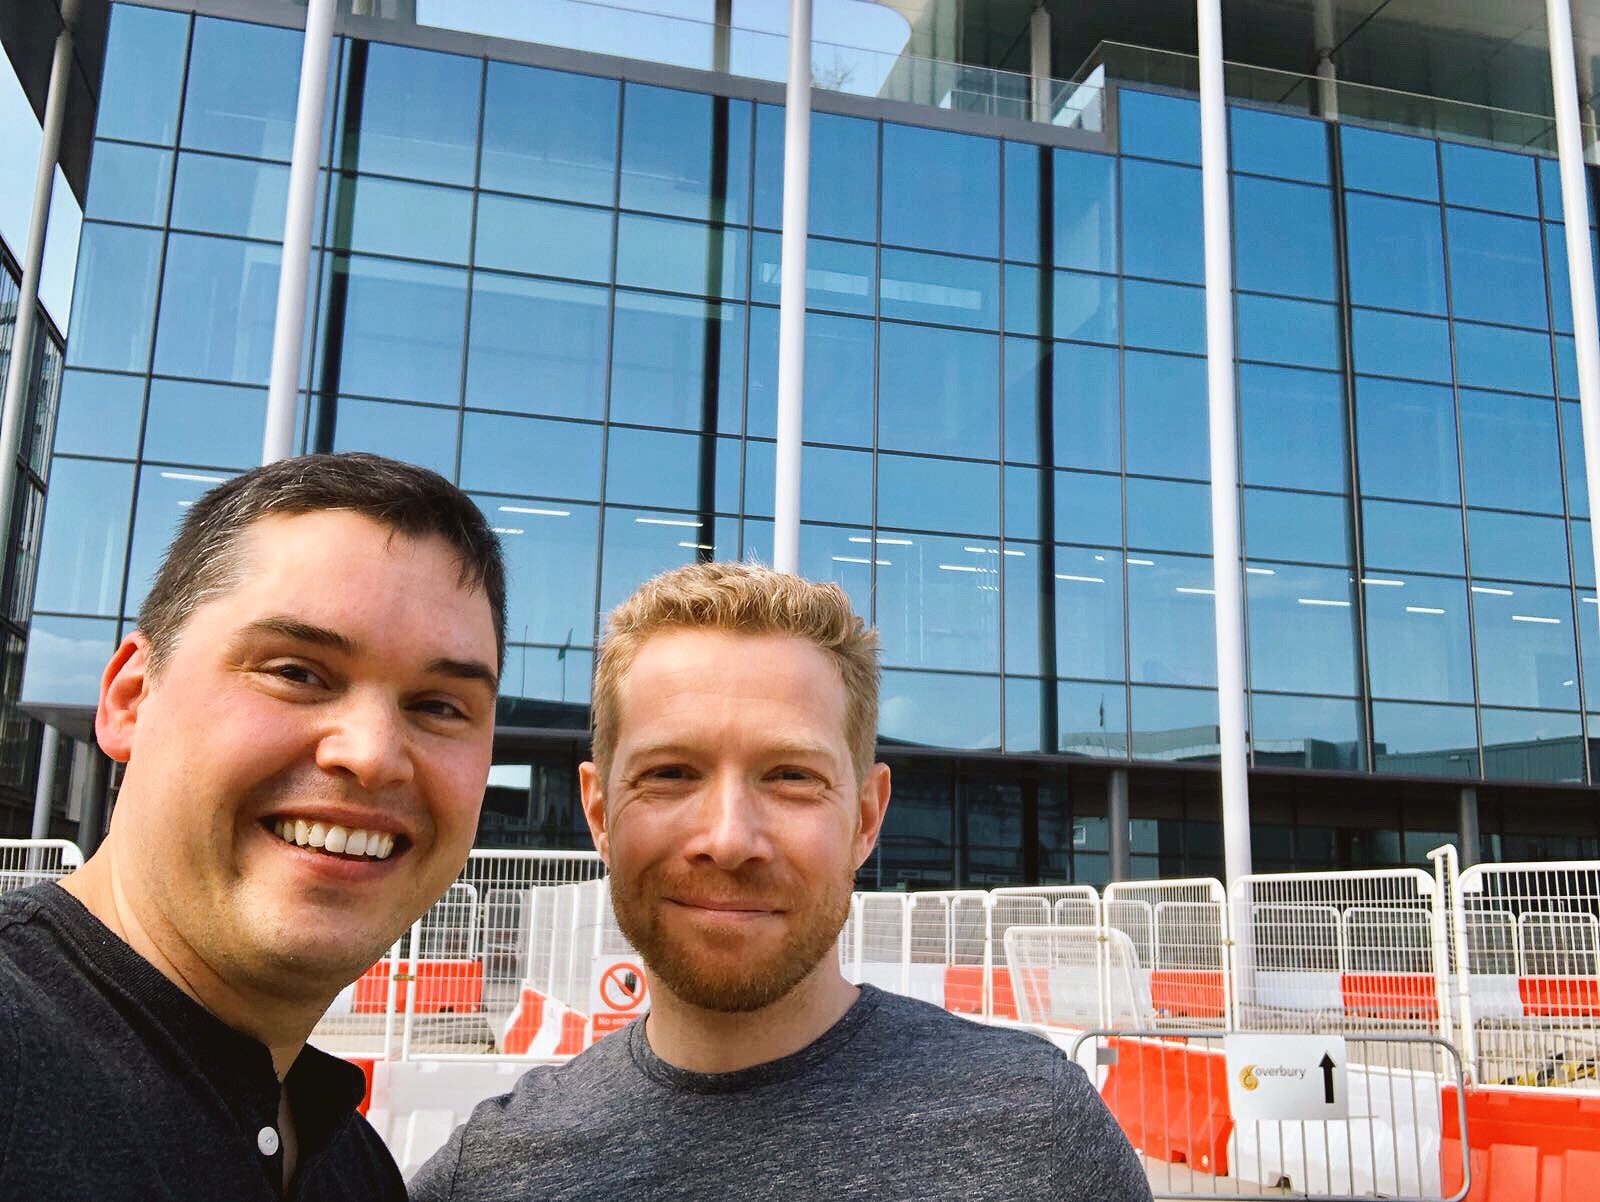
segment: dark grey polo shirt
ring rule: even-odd
[[[365,1089],[360,1069],[308,1046],[286,1078],[300,1146],[296,1178],[287,1194],[282,1188],[282,1153],[277,1129],[280,1087],[266,1046],[228,1027],[179,989],[55,884],[0,894],[0,1199],[116,1202],[209,1199],[317,1202],[405,1199],[404,1182],[376,1132],[354,1111]]]

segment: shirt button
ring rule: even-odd
[[[260,1152],[263,1156],[274,1156],[280,1149],[280,1138],[276,1130],[269,1125],[260,1129],[257,1135],[257,1145]]]

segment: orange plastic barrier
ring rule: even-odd
[[[1485,1087],[1466,1091],[1467,1133],[1472,1183],[1466,1202],[1585,1202],[1596,1197],[1600,1181],[1600,1098]],[[1440,1153],[1443,1191],[1448,1196],[1461,1188],[1461,1133],[1454,1086],[1443,1089],[1443,1123]]]
[[[1519,991],[1525,1014],[1531,1017],[1600,1017],[1600,979],[1589,977],[1572,978],[1540,976],[1519,978]]]
[[[1220,1018],[1225,1015],[1225,995],[1223,977],[1221,971],[1187,970],[1154,970],[1151,975],[1150,988],[1152,1005],[1157,1013],[1169,1017]]]
[[[365,1080],[365,1090],[362,1098],[357,1107],[357,1112],[365,1116],[368,1112],[372,1099],[375,1058],[366,1058],[348,1057],[348,1061],[362,1070]]]
[[[983,991],[984,971],[981,966],[950,966],[945,969],[944,992],[944,1005],[947,1010],[960,1014],[981,1014],[983,1010]],[[1009,971],[1001,968],[991,969],[991,993],[994,1017],[1017,1020],[1019,1015]]]
[[[480,1008],[482,993],[482,964],[476,959],[428,959],[416,963],[416,1013],[423,1014],[476,1012]],[[388,1004],[389,961],[383,960],[372,966],[356,981],[353,1008],[354,1013],[382,1013]],[[402,1013],[406,1007],[410,982],[406,979],[411,963],[403,959],[400,964],[401,979],[396,982],[396,1009]]]
[[[1100,1094],[1136,1150],[1150,1157],[1172,1163],[1184,1163],[1203,1172],[1222,1176],[1228,1173],[1227,1146],[1233,1127],[1227,1092],[1225,1057],[1173,1043],[1118,1039],[1109,1041],[1117,1055]]]
[[[1437,1020],[1438,1012],[1435,978],[1429,973],[1389,973],[1385,974],[1344,974],[1341,978],[1341,990],[1346,1015],[1385,1020]]]
[[[501,1040],[501,1050],[508,1054],[519,1055],[527,1052],[547,1021],[560,1022],[559,1032],[552,1055],[576,1055],[584,1049],[588,1023],[584,1016],[555,1003],[548,1003],[543,995],[524,984],[521,990],[518,1004],[508,1022]]]

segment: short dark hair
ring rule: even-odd
[[[138,627],[150,642],[149,661],[157,671],[195,609],[237,584],[237,544],[245,529],[260,518],[334,510],[354,512],[409,537],[435,536],[444,539],[458,555],[461,586],[482,589],[490,606],[497,646],[497,664],[503,668],[506,596],[505,573],[500,543],[479,509],[466,494],[432,470],[367,453],[354,452],[290,457],[248,471],[209,490],[191,505],[164,557],[138,615]]]

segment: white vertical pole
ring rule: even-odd
[[[287,198],[262,456],[264,464],[292,454],[298,380],[305,319],[305,299],[330,52],[335,14],[334,0],[308,0]]]
[[[1032,119],[1040,123],[1050,123],[1053,115],[1051,109],[1051,16],[1043,0],[1034,0],[1034,6],[1030,15],[1029,30]]]
[[[48,838],[52,803],[55,791],[55,784],[60,738],[59,730],[53,725],[44,724],[32,819],[31,836],[35,840]]]
[[[1237,448],[1227,116],[1224,89],[1220,0],[1197,0],[1200,97],[1210,457],[1210,481],[1223,835],[1226,874],[1230,882],[1251,872],[1250,818],[1248,792]]]
[[[22,267],[23,271],[13,328],[12,347],[0,403],[0,540],[10,537],[18,464],[34,362],[39,284],[72,60],[73,39],[70,23],[75,5],[63,5],[63,25],[56,38],[43,118],[32,208]]]
[[[785,149],[782,211],[776,462],[775,473],[773,567],[780,572],[798,574],[800,477],[802,436],[806,257],[807,251],[812,37],[811,0],[790,0],[788,72],[785,107]]]
[[[1338,102],[1337,71],[1331,56],[1337,44],[1337,33],[1333,5],[1335,0],[1314,0],[1315,46],[1317,57],[1316,74],[1318,78],[1319,116],[1330,121],[1338,119]]]
[[[1556,123],[1558,157],[1576,354],[1582,434],[1585,457],[1585,484],[1591,513],[1598,516],[1590,523],[1591,546],[1600,557],[1600,324],[1597,320],[1596,299],[1581,128],[1579,120],[1572,23],[1568,0],[1546,0]]]

